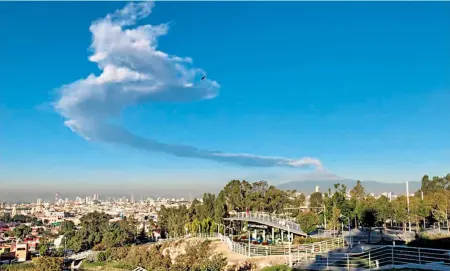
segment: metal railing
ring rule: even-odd
[[[158,239],[158,242],[162,243],[163,242],[174,241],[178,240],[182,240],[192,238],[212,239],[219,239],[221,235],[216,232],[214,233],[191,233],[186,235],[171,237],[166,238],[162,239],[163,238]]]
[[[316,253],[326,252],[340,248],[342,248],[346,246],[344,238],[341,237],[319,242],[314,243],[310,244],[298,245],[289,247],[288,245],[266,245],[268,246],[236,242],[232,241],[230,237],[219,234],[219,238],[228,245],[231,251],[247,256],[252,257],[264,256],[279,255],[289,255],[289,253],[294,260],[298,260],[308,257],[305,255]]]
[[[84,251],[77,254],[74,254],[68,257],[70,259],[75,260],[79,260],[86,259],[86,258],[94,256],[95,254],[96,253],[91,250],[86,250],[88,251]]]
[[[258,222],[262,222],[266,224],[273,225],[280,228],[287,228],[288,226],[291,231],[301,232],[303,233],[303,232],[298,224],[287,218],[282,218],[278,215],[268,213],[260,212],[239,212],[231,216],[232,218],[236,218],[244,220],[253,220]]]
[[[314,270],[373,270],[394,269],[409,268],[429,270],[450,270],[450,250],[445,250],[399,246],[382,246],[358,253],[341,253],[333,252],[308,254],[305,258],[294,261],[294,267],[301,269]]]

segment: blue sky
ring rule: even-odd
[[[319,159],[327,170],[343,177],[384,181],[419,180],[423,174],[444,175],[450,162],[450,112],[448,105],[450,94],[450,3],[348,3],[300,2],[279,3],[257,2],[240,3],[232,2],[157,2],[150,16],[139,21],[137,25],[170,23],[169,32],[158,39],[158,50],[182,57],[192,57],[194,66],[205,70],[208,77],[220,84],[219,94],[213,99],[182,103],[142,103],[135,106],[127,106],[115,123],[137,135],[167,143],[191,145],[201,149],[275,157],[301,158],[312,157]],[[142,151],[122,145],[88,141],[64,125],[66,118],[54,110],[49,104],[59,99],[59,88],[94,73],[98,77],[101,72],[96,64],[89,61],[92,33],[88,30],[91,23],[124,6],[123,2],[99,2],[43,3],[0,3],[0,57],[2,64],[0,68],[0,183],[14,181],[18,186],[38,179],[44,185],[65,185],[73,181],[94,184],[110,183],[119,184],[123,179],[136,184],[185,185],[199,183],[210,185],[233,178],[268,179],[276,182],[297,178],[310,170],[301,168],[277,167],[251,167]]]

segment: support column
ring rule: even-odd
[[[266,231],[264,228],[263,233],[263,241],[266,241]]]
[[[272,226],[272,243],[276,242],[275,241],[275,238],[274,229]]]
[[[254,229],[253,237],[256,241],[257,235],[257,229]]]
[[[284,230],[281,230],[281,241],[283,244],[284,238],[283,240],[284,236]]]

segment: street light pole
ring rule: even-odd
[[[247,229],[249,233],[248,242],[248,248],[249,246],[248,251],[248,257],[250,257],[250,253],[251,241],[250,243],[251,236],[251,232],[249,227],[247,223]]]
[[[352,240],[352,236],[351,227],[350,216],[348,219],[349,234],[349,238],[350,248],[352,248],[353,241]]]
[[[408,181],[406,181],[406,186],[407,200],[407,204],[408,216],[409,232],[411,232],[411,227],[410,212],[410,208],[409,193],[409,188]]]
[[[292,268],[292,265],[291,250],[290,229],[289,225],[287,225],[288,233],[288,249],[289,257],[288,255],[289,259],[289,267]]]

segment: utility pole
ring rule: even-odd
[[[409,185],[407,180],[406,182],[406,188],[407,200],[407,204],[408,220],[409,228],[409,232],[411,232],[411,226],[410,213],[410,209],[409,192]]]
[[[249,233],[248,242],[248,248],[249,246],[248,251],[248,257],[250,257],[250,253],[251,249],[250,251],[251,245],[251,241],[250,243],[251,236],[251,232],[249,226],[248,228],[248,223],[247,225],[247,229]]]
[[[351,227],[350,216],[348,219],[349,234],[349,238],[350,248],[352,248],[353,243],[352,236]]]

